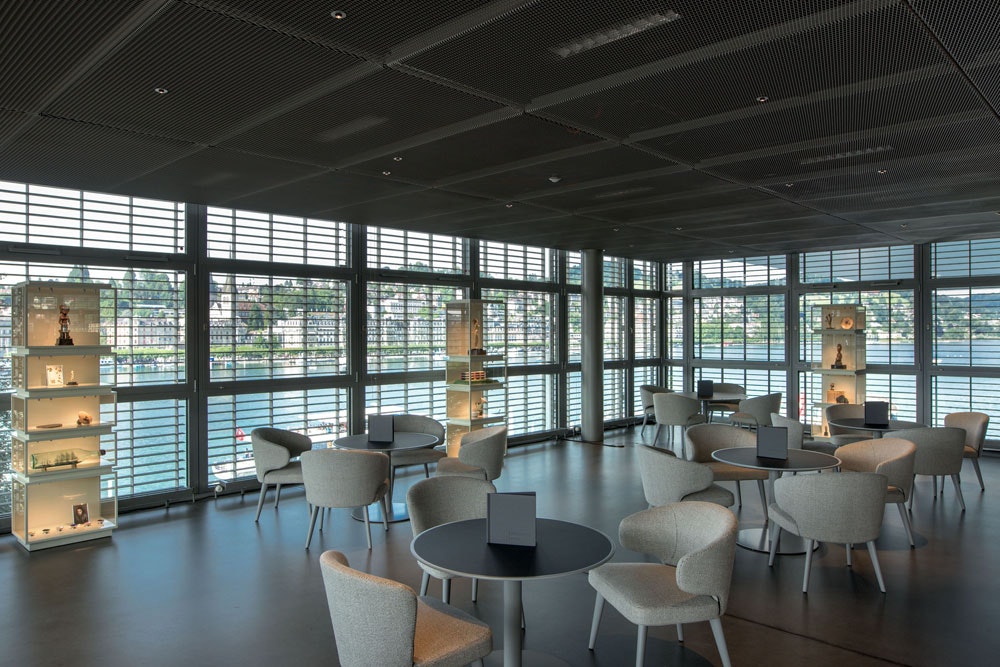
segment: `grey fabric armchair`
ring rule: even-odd
[[[881,437],[847,444],[838,448],[834,455],[841,459],[841,471],[872,472],[884,475],[887,480],[887,491],[884,502],[896,504],[905,531],[911,547],[915,546],[909,514],[904,505],[911,495],[916,447],[912,441],[892,437]]]
[[[460,476],[438,476],[416,482],[407,492],[406,501],[414,537],[428,529],[441,524],[468,519],[485,518],[487,514],[487,495],[496,491],[494,485],[486,480]],[[433,568],[422,563],[418,563],[423,571],[420,595],[426,595],[431,575],[442,580],[442,600],[446,603],[450,602],[450,582],[454,575]],[[477,600],[478,580],[474,578],[472,582],[472,602]]]
[[[346,667],[459,667],[472,663],[482,667],[482,658],[492,651],[492,632],[487,624],[455,608],[429,597],[419,597],[407,586],[398,582],[368,574],[351,568],[345,555],[337,551],[326,551],[320,557],[321,570],[340,663]],[[377,621],[373,623],[373,613],[377,615]]]
[[[742,506],[742,500],[740,486],[741,481],[753,480],[757,483],[763,510],[766,517],[767,503],[764,481],[768,479],[768,472],[764,470],[756,470],[732,465],[714,460],[711,455],[715,450],[734,447],[756,447],[756,437],[754,433],[734,426],[723,424],[702,424],[688,428],[684,438],[692,461],[703,464],[712,470],[715,481],[732,481],[736,483],[736,501],[738,506]]]
[[[674,393],[661,393],[653,395],[654,412],[656,423],[656,428],[652,444],[656,445],[662,428],[667,427],[668,438],[667,445],[672,447],[674,427],[679,426],[684,431],[687,427],[703,423],[707,420],[700,411],[702,406],[698,400]]]
[[[759,425],[771,425],[771,414],[779,412],[783,393],[779,392],[745,399],[739,402],[737,410],[730,415],[729,420],[731,424],[754,430]]]
[[[457,475],[493,481],[501,476],[507,445],[507,426],[495,426],[465,433],[461,438],[458,457],[447,457],[440,460],[437,467],[436,475],[442,476]]]
[[[732,506],[735,502],[733,494],[728,490],[714,483],[714,476],[712,470],[703,464],[684,460],[677,457],[670,451],[643,445],[639,451],[640,471],[645,499],[650,507],[661,506],[683,501],[701,501],[710,502],[726,507]]]
[[[807,592],[813,551],[816,542],[840,543],[847,545],[847,564],[851,565],[851,545],[866,542],[880,590],[884,593],[885,589],[874,540],[879,536],[884,513],[887,484],[885,476],[877,473],[844,472],[838,474],[804,475],[782,477],[774,482],[774,501],[769,507],[771,530],[771,547],[768,564],[773,565],[780,534],[784,530],[808,540],[802,588],[803,593]]]
[[[267,489],[271,485],[276,486],[274,505],[276,509],[279,503],[281,487],[286,484],[303,484],[303,479],[300,461],[296,460],[302,453],[312,449],[312,441],[308,436],[288,430],[269,427],[261,427],[251,431],[251,440],[257,479],[261,484],[260,492],[254,522],[259,520]]]
[[[640,431],[640,435],[644,435],[644,431],[650,416],[655,416],[654,412],[653,397],[655,393],[669,393],[673,391],[667,387],[655,385],[640,385],[640,398],[643,410],[643,419]]]
[[[737,411],[740,408],[738,402],[710,401],[708,405],[708,421],[711,422],[714,415],[719,414],[723,416],[729,415]],[[744,394],[746,393],[745,387],[738,384],[717,382],[713,384],[713,392]]]
[[[395,476],[397,468],[413,465],[423,465],[426,478],[430,476],[429,464],[437,462],[446,456],[445,452],[435,448],[444,442],[445,436],[445,427],[435,419],[421,415],[409,414],[393,415],[393,428],[394,432],[426,433],[434,436],[439,440],[430,447],[418,449],[404,450],[393,453],[391,461],[390,482],[390,487],[394,486]]]
[[[910,441],[916,446],[913,471],[914,475],[931,475],[933,480],[934,497],[937,497],[937,476],[950,476],[954,485],[957,498],[963,512],[966,509],[961,489],[960,476],[962,466],[966,435],[963,429],[955,427],[932,427],[900,430],[887,433],[886,436]],[[912,511],[915,484],[909,493],[909,506]]]
[[[864,404],[836,404],[827,406],[824,411],[828,426],[830,443],[838,447],[843,445],[870,439],[870,436],[856,431],[833,425],[830,420],[860,418],[864,418]]]
[[[737,522],[732,512],[712,503],[700,502],[681,502],[645,510],[627,517],[620,523],[619,536],[622,547],[655,557],[662,563],[608,563],[589,572],[588,579],[597,594],[588,648],[594,649],[605,601],[609,602],[628,620],[638,626],[635,665],[643,666],[646,634],[649,626],[677,625],[678,641],[683,641],[682,624],[709,620],[724,667],[731,666],[721,621],[727,606],[736,545]]]
[[[301,459],[307,502],[312,506],[305,548],[309,549],[316,522],[320,517],[320,532],[323,528],[322,514],[329,508],[362,508],[367,535],[368,550],[372,548],[370,524],[368,506],[376,502],[382,503],[384,529],[388,531],[386,496],[388,489],[389,459],[384,453],[354,450],[321,449],[303,453]]]
[[[944,426],[963,428],[966,433],[964,453],[964,458],[971,459],[982,491],[986,491],[980,467],[979,460],[985,440],[990,418],[987,414],[979,412],[957,412],[946,415],[944,419]]]

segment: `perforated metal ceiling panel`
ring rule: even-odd
[[[599,3],[571,0],[445,0],[433,3],[303,0],[111,0],[94,4],[36,0],[0,4],[0,178],[296,214],[569,249],[600,247],[613,255],[663,260],[995,236],[1000,216],[1000,7],[992,0],[621,0]]]

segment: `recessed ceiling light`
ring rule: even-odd
[[[578,54],[628,37],[645,31],[665,23],[671,22],[681,18],[677,12],[668,9],[662,12],[657,12],[609,27],[603,30],[584,35],[572,42],[566,42],[549,48],[550,51],[563,58]]]
[[[163,95],[168,93],[168,89],[161,87],[154,88],[154,90],[157,94]]]
[[[888,170],[884,168],[880,169],[878,171],[879,174],[886,174]]]
[[[621,231],[619,227],[614,227],[613,226],[612,231],[617,232]]]
[[[908,224],[906,223],[901,223],[900,226],[901,229],[906,229],[908,228]]]
[[[788,188],[790,188],[794,187],[794,183],[790,182],[789,183],[785,183],[785,187]]]
[[[396,156],[392,159],[396,162],[401,162],[403,159],[403,157],[401,156]]]
[[[676,229],[674,230],[678,231],[682,231],[683,229],[683,227],[682,226],[678,226],[674,228]]]
[[[346,11],[340,10],[332,10],[330,14],[333,18],[337,20],[341,20],[346,19],[347,15]]]
[[[511,209],[509,208],[513,208],[514,204],[512,203],[509,203],[505,204],[506,208]]]
[[[383,170],[382,173],[385,176],[391,175],[391,171],[389,170]]]
[[[734,254],[735,252],[735,250],[728,250],[729,255],[730,254]]]
[[[767,96],[761,95],[763,96],[758,96],[755,100],[760,103],[765,103],[769,101],[769,97]]]
[[[562,180],[560,176],[555,174],[548,177],[548,179],[551,183],[557,183],[561,181]]]

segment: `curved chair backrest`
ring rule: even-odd
[[[931,475],[945,475],[960,474],[963,463],[963,456],[966,434],[963,429],[955,427],[934,427],[930,428],[917,428],[894,431],[886,434],[887,437],[897,438],[913,442],[916,446],[914,462],[914,474]]]
[[[738,405],[737,412],[752,415],[755,420],[757,425],[771,425],[771,414],[779,412],[782,398],[782,393],[778,392],[760,396],[758,396],[741,400]]]
[[[417,599],[414,591],[404,584],[365,573],[351,568],[344,554],[336,551],[327,551],[320,556],[320,564],[340,663],[344,665],[378,665],[388,667],[413,667],[413,646],[417,615]],[[373,614],[377,614],[377,622],[372,622]]]
[[[292,431],[270,427],[255,428],[251,433],[251,440],[257,477],[258,481],[262,483],[267,472],[285,467],[289,462],[291,458],[298,457],[303,453],[312,449],[312,441],[308,436]]]
[[[711,452],[719,449],[735,447],[756,447],[756,437],[754,433],[728,424],[699,424],[687,428],[685,435],[685,451],[689,452],[691,461],[702,463],[712,462]]]
[[[687,425],[692,418],[700,414],[701,406],[699,400],[673,393],[658,393],[653,396],[654,415],[658,425],[683,426]]]
[[[445,437],[445,428],[439,421],[427,416],[412,414],[401,414],[393,416],[393,432],[402,432],[423,433],[433,435],[438,439],[434,446],[443,442]]]
[[[775,412],[770,415],[772,426],[783,427],[787,429],[788,445],[788,449],[802,449],[804,438],[804,424],[796,419],[789,418]]]
[[[912,486],[916,446],[913,442],[895,437],[885,437],[878,439],[872,439],[855,442],[839,447],[834,454],[841,459],[841,469],[847,471],[878,473],[887,476],[888,486],[899,488],[908,499]]]
[[[503,461],[507,446],[507,426],[496,426],[474,431],[464,434],[461,438],[461,444],[458,454],[458,458],[461,463],[480,468],[485,471],[487,480],[491,481],[502,475]]]
[[[741,385],[732,383],[725,383],[717,382],[713,384],[713,391],[723,393],[737,393],[741,394],[746,392],[745,387]]]
[[[657,557],[661,562],[676,567],[676,581],[680,589],[692,594],[713,596],[719,601],[720,613],[724,613],[727,605],[734,558],[737,532],[737,520],[731,511],[718,505],[699,501],[690,501],[651,508],[626,517],[619,525],[619,540],[624,548]]]
[[[484,480],[459,476],[439,476],[422,480],[413,485],[407,492],[406,501],[413,535],[417,535],[428,529],[441,524],[468,519],[483,518],[487,517],[487,495],[496,491],[493,484]]]
[[[977,455],[981,452],[985,439],[990,419],[989,415],[979,412],[958,412],[945,415],[944,426],[963,428],[966,432],[965,446],[970,447],[975,451]]]
[[[670,393],[674,390],[664,386],[654,385],[640,385],[640,397],[643,409],[647,410],[653,407],[653,395],[659,393]]]
[[[845,472],[836,474],[784,476],[774,481],[774,503],[795,521],[800,536],[818,541],[848,544],[868,542],[877,538],[880,532],[884,514],[887,490],[887,478],[881,474],[866,472]]]
[[[389,459],[384,453],[378,452],[330,449],[305,451],[301,456],[302,468],[306,499],[309,504],[321,507],[358,507],[371,504],[380,498],[388,489]]]
[[[837,435],[856,434],[859,432],[828,424],[832,420],[836,420],[846,418],[864,418],[864,405],[860,404],[836,404],[825,407],[825,414],[828,425],[830,435]]]
[[[706,489],[712,485],[714,476],[711,469],[701,464],[678,458],[670,451],[643,445],[639,451],[640,472],[645,499],[650,506],[660,506],[682,501],[684,496]]]

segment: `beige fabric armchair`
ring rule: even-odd
[[[372,548],[370,524],[368,506],[376,502],[382,503],[384,529],[388,531],[386,494],[388,490],[389,458],[385,453],[355,450],[320,449],[303,453],[301,459],[307,502],[312,506],[305,547],[309,549],[316,522],[320,517],[320,531],[324,530],[321,514],[328,508],[362,508],[367,535],[368,550]]]
[[[345,555],[337,551],[326,551],[319,558],[340,664],[347,666],[412,667],[459,667],[472,663],[483,667],[482,659],[492,651],[492,632],[487,624],[455,608],[429,597],[417,597],[410,587],[398,582],[368,574],[351,568]]]
[[[725,416],[738,411],[739,407],[739,402],[710,401],[708,405],[708,421],[711,422],[713,415],[718,414]],[[723,393],[729,393],[746,394],[745,387],[739,384],[727,383],[713,383],[713,391]]]
[[[835,426],[830,421],[845,418],[864,418],[864,404],[836,404],[827,406],[824,410],[828,426],[831,444],[838,447],[846,444],[870,439],[870,436],[858,431]]]
[[[979,461],[987,433],[990,417],[984,413],[978,412],[957,412],[946,415],[944,419],[944,426],[963,428],[966,433],[964,453],[964,458],[971,459],[982,491],[986,491],[982,476]]]
[[[251,431],[251,440],[257,479],[261,484],[260,492],[254,522],[259,520],[267,489],[271,485],[276,486],[274,505],[276,509],[279,503],[281,487],[286,484],[303,484],[303,479],[300,461],[296,460],[302,453],[312,449],[312,441],[308,436],[288,430],[269,427],[261,427]]]
[[[896,504],[911,548],[915,545],[909,515],[904,505],[911,494],[916,446],[908,440],[890,437],[885,437],[849,443],[836,449],[835,456],[841,459],[841,471],[872,472],[884,475],[887,480],[887,491],[884,502]]]
[[[888,437],[897,438],[913,442],[916,447],[914,462],[914,475],[932,475],[934,496],[937,497],[937,476],[950,476],[953,482],[957,498],[963,512],[966,509],[961,489],[960,474],[962,468],[966,434],[963,429],[955,427],[934,427],[899,430],[887,433]],[[915,485],[909,494],[909,508],[912,509]]]
[[[447,455],[436,447],[444,442],[445,436],[445,428],[440,422],[427,416],[411,414],[393,415],[393,432],[427,433],[436,437],[438,442],[430,447],[393,452],[391,460],[390,487],[394,486],[395,476],[397,468],[413,465],[423,465],[426,478],[430,477],[429,464],[438,462]]]
[[[714,460],[711,455],[715,450],[734,447],[756,447],[756,437],[754,433],[737,427],[725,424],[703,424],[690,427],[685,434],[685,442],[692,461],[703,464],[712,470],[715,481],[734,481],[736,485],[736,501],[738,506],[742,506],[742,500],[740,486],[741,481],[753,480],[757,482],[763,510],[766,518],[767,506],[766,493],[764,481],[768,479],[768,472],[764,470],[756,470],[732,465]]]
[[[754,430],[759,425],[771,425],[771,414],[779,412],[783,393],[779,392],[745,399],[739,402],[737,410],[730,415],[729,420],[731,424]]]
[[[713,483],[714,477],[712,470],[705,465],[678,458],[671,451],[642,445],[639,451],[640,471],[645,499],[650,507],[661,506],[683,501],[700,501],[711,502],[726,507],[732,506],[735,502],[733,494],[728,490]]]
[[[507,426],[496,426],[468,432],[462,436],[458,456],[442,458],[438,463],[436,475],[440,476],[457,475],[492,481],[501,476],[507,445]]]
[[[643,409],[643,419],[639,435],[643,435],[650,416],[655,416],[654,412],[653,397],[655,393],[669,393],[673,391],[667,387],[655,385],[640,385],[640,397]]]
[[[487,518],[487,495],[496,491],[493,484],[485,480],[461,476],[437,476],[417,482],[407,492],[406,500],[413,535],[416,536],[428,529],[441,524],[470,519]],[[436,569],[418,562],[423,572],[420,591],[420,595],[426,595],[431,575],[442,580],[442,600],[446,603],[450,602],[450,582],[454,575]],[[472,602],[477,600],[478,579],[472,578]]]
[[[605,600],[638,627],[635,665],[643,666],[646,634],[649,626],[677,625],[678,641],[683,641],[682,624],[709,620],[723,666],[731,666],[721,621],[727,607],[736,545],[737,522],[732,512],[712,503],[700,502],[682,502],[645,510],[627,517],[620,523],[619,536],[622,547],[655,557],[662,563],[609,563],[592,570],[587,578],[597,593],[588,648],[594,650]]]
[[[654,447],[657,442],[662,428],[667,427],[668,438],[667,442],[668,446],[673,446],[673,435],[674,427],[679,426],[683,431],[690,426],[703,423],[707,420],[701,412],[701,404],[698,400],[674,393],[660,393],[653,396],[654,412],[656,423],[653,442]]]
[[[769,507],[771,527],[771,547],[768,564],[773,565],[781,529],[808,540],[802,590],[807,593],[813,551],[816,542],[840,543],[846,545],[847,563],[851,566],[851,545],[864,542],[867,546],[880,590],[886,592],[874,542],[880,533],[886,500],[887,483],[885,475],[873,473],[844,472],[837,474],[787,476],[776,480],[774,486],[774,501]]]

